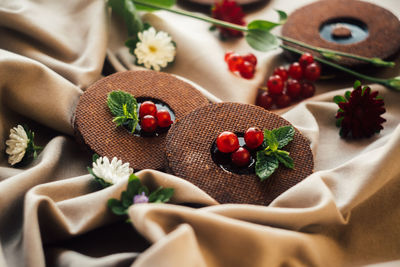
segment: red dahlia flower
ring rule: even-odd
[[[334,101],[339,105],[339,109],[336,115],[337,122],[337,126],[341,128],[340,133],[341,137],[348,137],[357,138],[370,137],[375,133],[379,133],[383,128],[381,124],[387,121],[379,115],[385,114],[384,102],[382,98],[378,97],[378,91],[373,91],[368,87],[366,86],[362,88],[360,83],[356,81],[353,92],[346,92],[345,97],[341,96],[335,96]]]
[[[241,6],[238,5],[235,1],[228,0],[224,0],[216,2],[212,8],[212,16],[213,18],[236,24],[241,25],[245,25],[244,17],[245,15],[242,10]],[[230,29],[219,26],[216,27],[219,28],[221,37],[225,38],[232,37],[242,37],[243,33],[240,31]]]

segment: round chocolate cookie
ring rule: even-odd
[[[83,94],[80,99],[76,109],[74,123],[75,131],[78,138],[97,154],[111,158],[115,156],[125,162],[129,162],[131,167],[136,170],[147,169],[156,169],[161,170],[165,169],[165,142],[166,132],[154,137],[144,137],[131,134],[125,127],[117,127],[113,121],[113,116],[107,105],[107,96],[111,91],[118,90],[128,92],[138,99],[152,100],[164,103],[171,109],[177,120],[194,109],[209,104],[208,100],[199,91],[189,84],[169,74],[152,71],[127,71],[114,74],[106,77],[91,85]]]
[[[398,18],[389,11],[383,8],[367,2],[354,0],[327,0],[316,2],[302,7],[292,13],[282,28],[282,35],[311,45],[359,55],[367,57],[376,57],[385,59],[395,54],[400,49],[400,22]],[[363,62],[353,59],[343,58],[339,63],[349,66],[354,66],[364,64]],[[290,44],[301,50],[309,52],[318,55],[318,53]]]
[[[284,147],[290,154],[294,161],[294,169],[289,169],[280,165],[276,172],[263,182],[254,172],[240,174],[228,171],[216,164],[212,157],[212,147],[218,135],[225,130],[237,133],[243,133],[250,127],[254,126],[263,129],[273,129],[288,125],[289,122],[277,115],[253,105],[234,103],[218,103],[199,108],[190,113],[173,125],[168,133],[166,141],[166,151],[169,171],[179,177],[186,179],[206,192],[220,203],[242,203],[267,205],[282,193],[304,179],[313,172],[313,156],[307,139],[295,128],[294,140]]]

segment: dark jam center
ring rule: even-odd
[[[146,101],[151,101],[156,105],[157,109],[158,110],[159,110],[163,109],[168,111],[171,117],[171,121],[175,122],[176,117],[173,111],[167,104],[160,100],[152,98],[143,97],[139,97],[137,98],[136,98],[138,105],[137,110],[137,114],[139,114],[139,110],[142,103]],[[137,125],[133,134],[133,135],[143,137],[155,137],[165,133],[169,130],[171,126],[167,127],[157,127],[156,131],[151,133],[150,133],[143,131],[140,125],[140,118],[139,121]],[[127,125],[123,125],[126,127],[127,129]]]
[[[245,145],[244,134],[242,133],[235,133],[238,137],[239,145],[244,147],[249,151],[251,156],[249,165],[244,167],[240,167],[232,163],[231,158],[231,153],[223,153],[219,151],[216,144],[216,140],[215,139],[211,147],[211,156],[213,161],[221,168],[225,171],[232,173],[239,174],[254,174],[255,170],[256,150],[252,150]]]

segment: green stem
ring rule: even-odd
[[[350,74],[361,79],[371,82],[380,84],[385,86],[399,91],[400,89],[400,88],[395,87],[389,82],[392,80],[383,79],[369,76],[352,70],[332,62],[321,58],[315,57],[314,56],[314,60],[342,71]],[[302,55],[304,52],[295,48],[285,45],[281,44],[280,47],[291,52],[293,52]]]
[[[373,64],[373,65],[387,67],[394,67],[395,63],[391,61],[385,61],[379,58],[370,58],[357,55],[343,52],[334,50],[327,49],[310,45],[305,43],[288,37],[280,36],[277,35],[276,37],[284,41],[318,52],[324,57],[335,60],[340,60],[341,58],[340,56],[346,57]]]
[[[220,26],[236,30],[244,32],[248,31],[247,27],[242,26],[235,24],[223,21],[208,17],[204,16],[200,16],[195,14],[191,12],[185,11],[183,10],[173,9],[155,4],[153,4],[138,0],[132,0],[134,3],[138,4],[152,8],[164,10],[181,15],[197,19],[204,21]]]

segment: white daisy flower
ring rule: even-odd
[[[13,127],[10,131],[9,139],[6,141],[7,149],[6,147],[6,152],[9,156],[8,161],[9,164],[14,165],[20,162],[23,158],[27,149],[29,140],[28,136],[24,128],[20,125],[16,126],[18,127]]]
[[[143,64],[146,68],[150,69],[152,68],[157,71],[160,71],[160,69],[166,67],[168,63],[173,61],[176,53],[176,49],[172,41],[172,39],[166,32],[160,31],[158,32],[152,27],[147,30],[138,33],[139,42],[137,44],[134,53],[136,56],[139,64]]]
[[[133,172],[133,168],[129,168],[129,163],[122,164],[122,161],[114,157],[110,163],[109,159],[105,156],[106,157],[99,157],[94,163],[93,161],[93,166],[92,171],[95,176],[102,179],[107,183],[111,184],[115,184],[123,180],[127,180]]]

